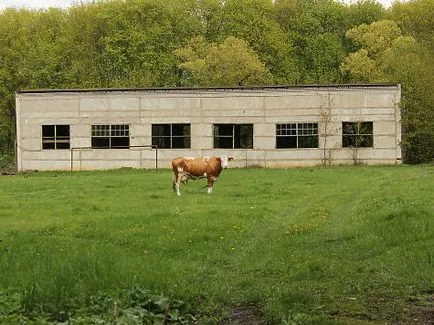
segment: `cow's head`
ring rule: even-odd
[[[226,155],[222,155],[221,157],[220,155],[221,163],[221,167],[225,169],[228,168],[229,162],[230,161],[234,159],[235,158]]]

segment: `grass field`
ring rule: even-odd
[[[170,170],[155,171],[126,169],[95,172],[38,172],[0,177],[0,324],[43,324],[68,321],[72,324],[305,324],[427,324],[433,321],[434,266],[434,168],[430,166],[403,166],[371,167],[344,167],[280,169],[232,169],[224,170],[211,195],[206,194],[205,180],[191,182],[181,188],[181,199],[172,193]]]

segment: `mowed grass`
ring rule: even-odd
[[[49,321],[72,319],[80,314],[100,314],[101,319],[115,323],[122,313],[122,292],[135,288],[185,302],[187,312],[196,316],[188,322],[201,324],[236,321],[237,313],[245,315],[245,323],[256,321],[263,324],[332,324],[421,323],[432,320],[434,223],[434,168],[430,166],[398,166],[374,167],[343,167],[279,169],[231,169],[223,171],[210,196],[206,192],[204,180],[192,181],[181,187],[182,198],[172,194],[170,170],[137,170],[127,169],[93,172],[39,172],[0,177],[0,320],[36,319],[38,315]],[[163,314],[160,322],[169,323]],[[179,318],[179,323],[187,322],[187,318]]]

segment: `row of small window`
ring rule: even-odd
[[[318,148],[319,142],[318,123],[287,123],[283,124],[276,124],[276,149],[293,148]],[[235,149],[253,149],[253,124],[213,124],[213,136],[214,148]],[[152,144],[161,149],[176,149],[191,148],[191,124],[152,124]],[[129,125],[123,124],[121,125],[92,125],[91,132],[91,147],[96,149],[101,148],[130,148],[130,138]],[[342,122],[342,147],[373,147],[373,122]],[[70,149],[70,125],[42,125],[42,149]]]

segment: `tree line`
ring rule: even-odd
[[[405,161],[411,163],[430,162],[434,156],[434,113],[433,105],[434,47],[433,42],[434,0],[411,0],[405,3],[395,2],[388,10],[374,0],[363,0],[349,6],[334,0],[105,0],[88,3],[77,3],[68,9],[52,8],[44,10],[6,9],[0,12],[0,168],[14,161],[15,119],[15,91],[22,89],[144,87],[230,86],[360,83],[402,83],[403,95],[400,105],[403,119]]]

